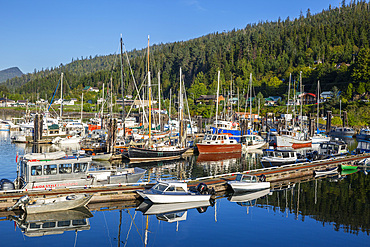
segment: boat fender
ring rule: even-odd
[[[259,176],[260,183],[261,182],[265,182],[266,180],[266,176],[263,174]]]
[[[201,194],[205,194],[208,190],[207,185],[203,183],[199,183],[197,187],[197,191]]]

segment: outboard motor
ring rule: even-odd
[[[1,179],[0,182],[0,190],[5,191],[10,190],[14,190],[15,188],[15,186],[13,182],[8,179]]]
[[[208,192],[208,188],[206,184],[202,183],[199,183],[197,187],[197,191],[201,194],[206,194]]]
[[[21,207],[27,205],[30,201],[30,199],[28,195],[24,195],[26,196],[21,197],[14,205],[8,208],[7,207],[7,211],[10,211],[18,207]]]

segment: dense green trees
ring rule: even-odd
[[[230,81],[234,81],[234,89],[239,88],[241,96],[243,91],[246,93],[250,72],[253,76],[254,96],[260,91],[264,97],[286,94],[290,74],[292,74],[292,85],[299,80],[299,75],[301,71],[305,91],[314,93],[319,79],[322,91],[327,91],[336,86],[347,100],[355,93],[362,93],[369,91],[370,69],[370,54],[369,50],[370,30],[370,4],[364,1],[325,10],[313,16],[308,9],[306,17],[302,14],[299,18],[273,21],[248,24],[244,29],[218,33],[212,33],[202,37],[190,40],[165,44],[151,45],[150,68],[152,72],[152,83],[157,84],[157,71],[161,72],[162,95],[168,99],[170,87],[174,93],[179,90],[179,71],[182,67],[183,78],[189,97],[194,99],[203,94],[215,94],[217,82],[217,71],[221,69],[221,93],[229,89]],[[30,99],[39,93],[40,97],[50,98],[60,78],[60,73],[64,72],[67,84],[65,94],[80,94],[83,86],[96,86],[102,88],[103,82],[106,86],[112,77],[114,93],[121,95],[120,64],[117,55],[109,55],[87,58],[73,59],[71,63],[54,68],[49,68],[6,81],[9,92],[21,94],[23,98]],[[134,79],[139,85],[144,85],[147,77],[146,49],[129,51],[128,56],[134,75],[132,76],[128,65],[125,60],[123,75],[125,94],[135,94]]]

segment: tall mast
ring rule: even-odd
[[[303,93],[302,78],[302,71],[300,71],[300,89],[301,93],[300,108],[300,123],[301,131],[303,131],[303,119],[302,115],[303,109]]]
[[[83,94],[82,92],[81,103],[81,123],[82,125],[83,115]]]
[[[182,82],[181,84],[182,78],[182,69],[180,66],[180,80],[179,97],[179,121],[180,133],[179,138],[180,136],[180,143],[182,147],[183,130],[183,105],[182,88]]]
[[[288,93],[287,108],[287,114],[288,116],[289,110],[289,102],[290,94],[291,80],[291,74],[290,72],[289,80]],[[285,118],[286,126],[286,130],[287,128],[287,117]]]
[[[231,75],[230,90],[230,96],[231,102],[229,99],[230,105],[230,114],[231,112],[230,116],[230,119],[232,119],[232,113],[233,115],[232,109],[233,101],[233,97],[232,84],[233,80],[232,82],[232,75]]]
[[[218,132],[217,127],[218,121],[217,123],[218,119],[218,105],[219,101],[218,103],[219,95],[219,89],[220,75],[220,71],[218,71],[218,79],[217,90],[216,103],[217,101],[216,108],[216,135]]]
[[[159,126],[161,130],[161,103],[160,94],[161,96],[160,87],[160,70],[158,73],[158,94],[159,110]]]
[[[123,124],[123,136],[125,139],[125,116],[124,99],[124,90],[123,73],[123,44],[122,33],[121,35],[120,41],[121,53],[121,80],[122,90],[121,88],[122,96],[122,116],[121,116]]]
[[[250,120],[251,128],[253,127],[252,120],[252,73],[250,73]]]
[[[320,82],[318,79],[317,94],[317,118],[316,116],[317,120],[317,134],[319,134],[319,107],[320,99],[319,101],[320,97]]]
[[[148,61],[147,65],[148,73],[148,91],[149,113],[149,143],[151,139],[151,83],[149,67],[149,34],[148,36],[148,57],[147,61]]]
[[[60,113],[60,117],[62,120],[63,108],[63,75],[64,75],[62,71],[61,76],[61,93],[60,100],[61,98]]]

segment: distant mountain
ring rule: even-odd
[[[11,79],[15,77],[21,77],[23,74],[21,70],[17,67],[13,67],[11,68],[10,68],[3,70],[0,71],[0,83],[4,82],[8,79]]]

